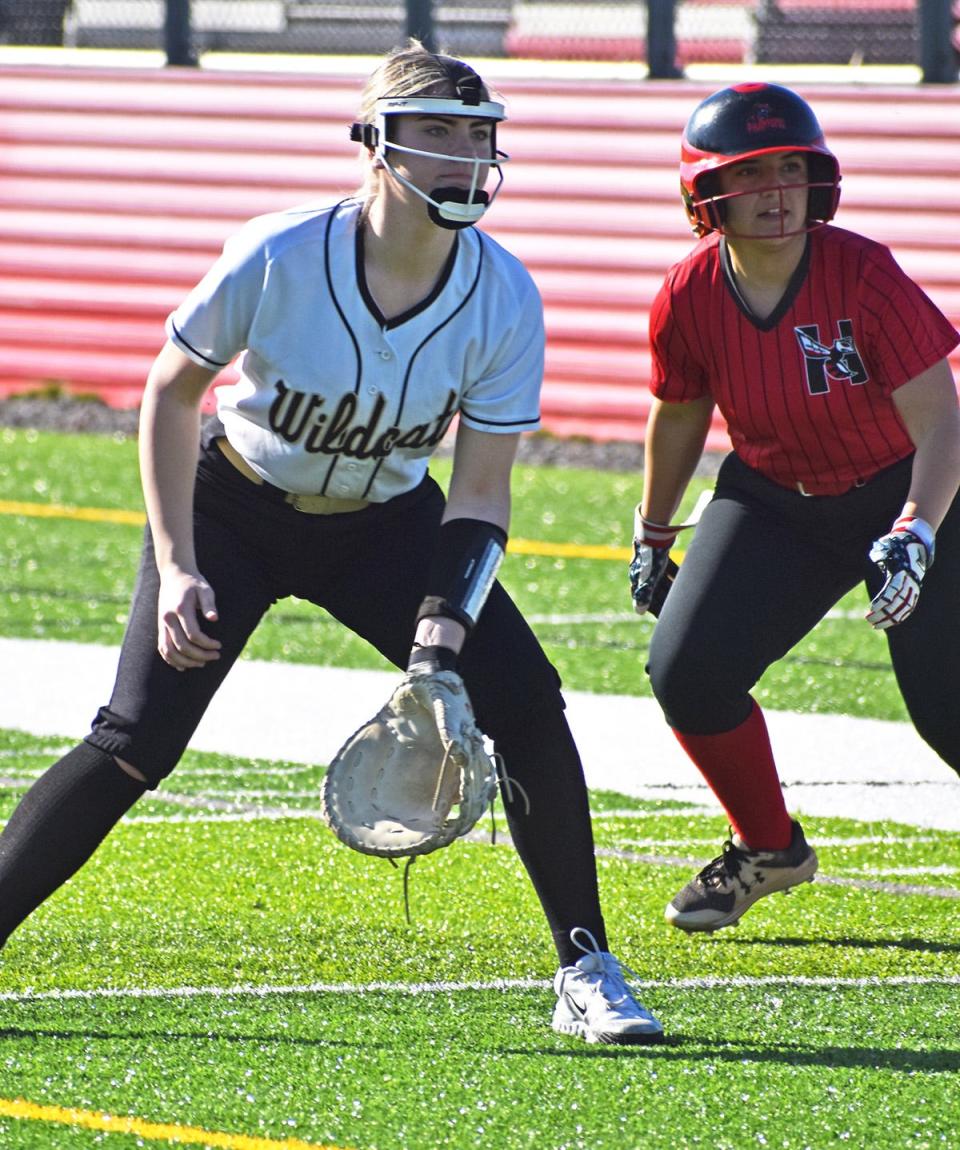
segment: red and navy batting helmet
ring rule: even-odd
[[[681,138],[681,195],[694,232],[700,237],[711,231],[723,231],[723,208],[717,176],[719,169],[765,154],[783,151],[808,153],[809,189],[806,231],[832,220],[839,200],[840,171],[838,162],[825,143],[823,132],[810,106],[799,95],[782,86],[766,83],[742,83],[721,90],[703,100],[690,116]]]

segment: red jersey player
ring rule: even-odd
[[[721,855],[681,890],[665,910],[668,921],[686,931],[711,931],[734,923],[759,897],[813,879],[818,858],[786,810],[762,712],[749,693],[766,668],[789,651],[852,587],[864,582],[872,599],[867,621],[886,634],[898,683],[918,733],[953,767],[960,771],[960,722],[955,702],[960,679],[960,506],[953,502],[960,482],[960,408],[947,358],[960,336],[881,244],[831,225],[839,196],[840,171],[811,108],[794,92],[776,85],[749,82],[718,91],[695,108],[682,137],[682,196],[699,244],[669,272],[650,314],[653,404],[648,427],[644,492],[636,513],[631,585],[636,611],[647,611],[678,529],[671,522],[702,450],[715,405],[727,421],[733,446],[654,630],[648,667],[652,688],[682,746],[706,778],[729,818],[732,834]]]

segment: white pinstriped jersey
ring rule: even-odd
[[[263,478],[284,490],[382,502],[416,486],[426,473],[427,461],[456,415],[470,428],[499,434],[537,429],[544,346],[542,305],[536,287],[523,265],[488,236],[469,228],[457,233],[449,262],[432,294],[404,315],[385,321],[367,290],[363,272],[360,202],[352,199],[333,206],[307,206],[254,219],[226,243],[222,256],[166,323],[169,338],[196,363],[215,370],[240,357],[238,382],[217,389],[218,413],[231,443]]]

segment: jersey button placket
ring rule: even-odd
[[[365,390],[373,403],[378,403],[377,397],[381,395],[386,402],[380,421],[379,434],[396,418],[395,406],[401,383],[401,360],[391,343],[388,331],[380,331],[374,358],[369,361],[365,381]]]

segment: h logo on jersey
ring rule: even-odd
[[[794,329],[799,345],[804,357],[808,390],[811,395],[827,394],[830,390],[830,381],[845,382],[855,385],[865,384],[869,378],[854,341],[852,320],[838,320],[838,336],[829,346],[821,342],[819,324],[799,326]]]

